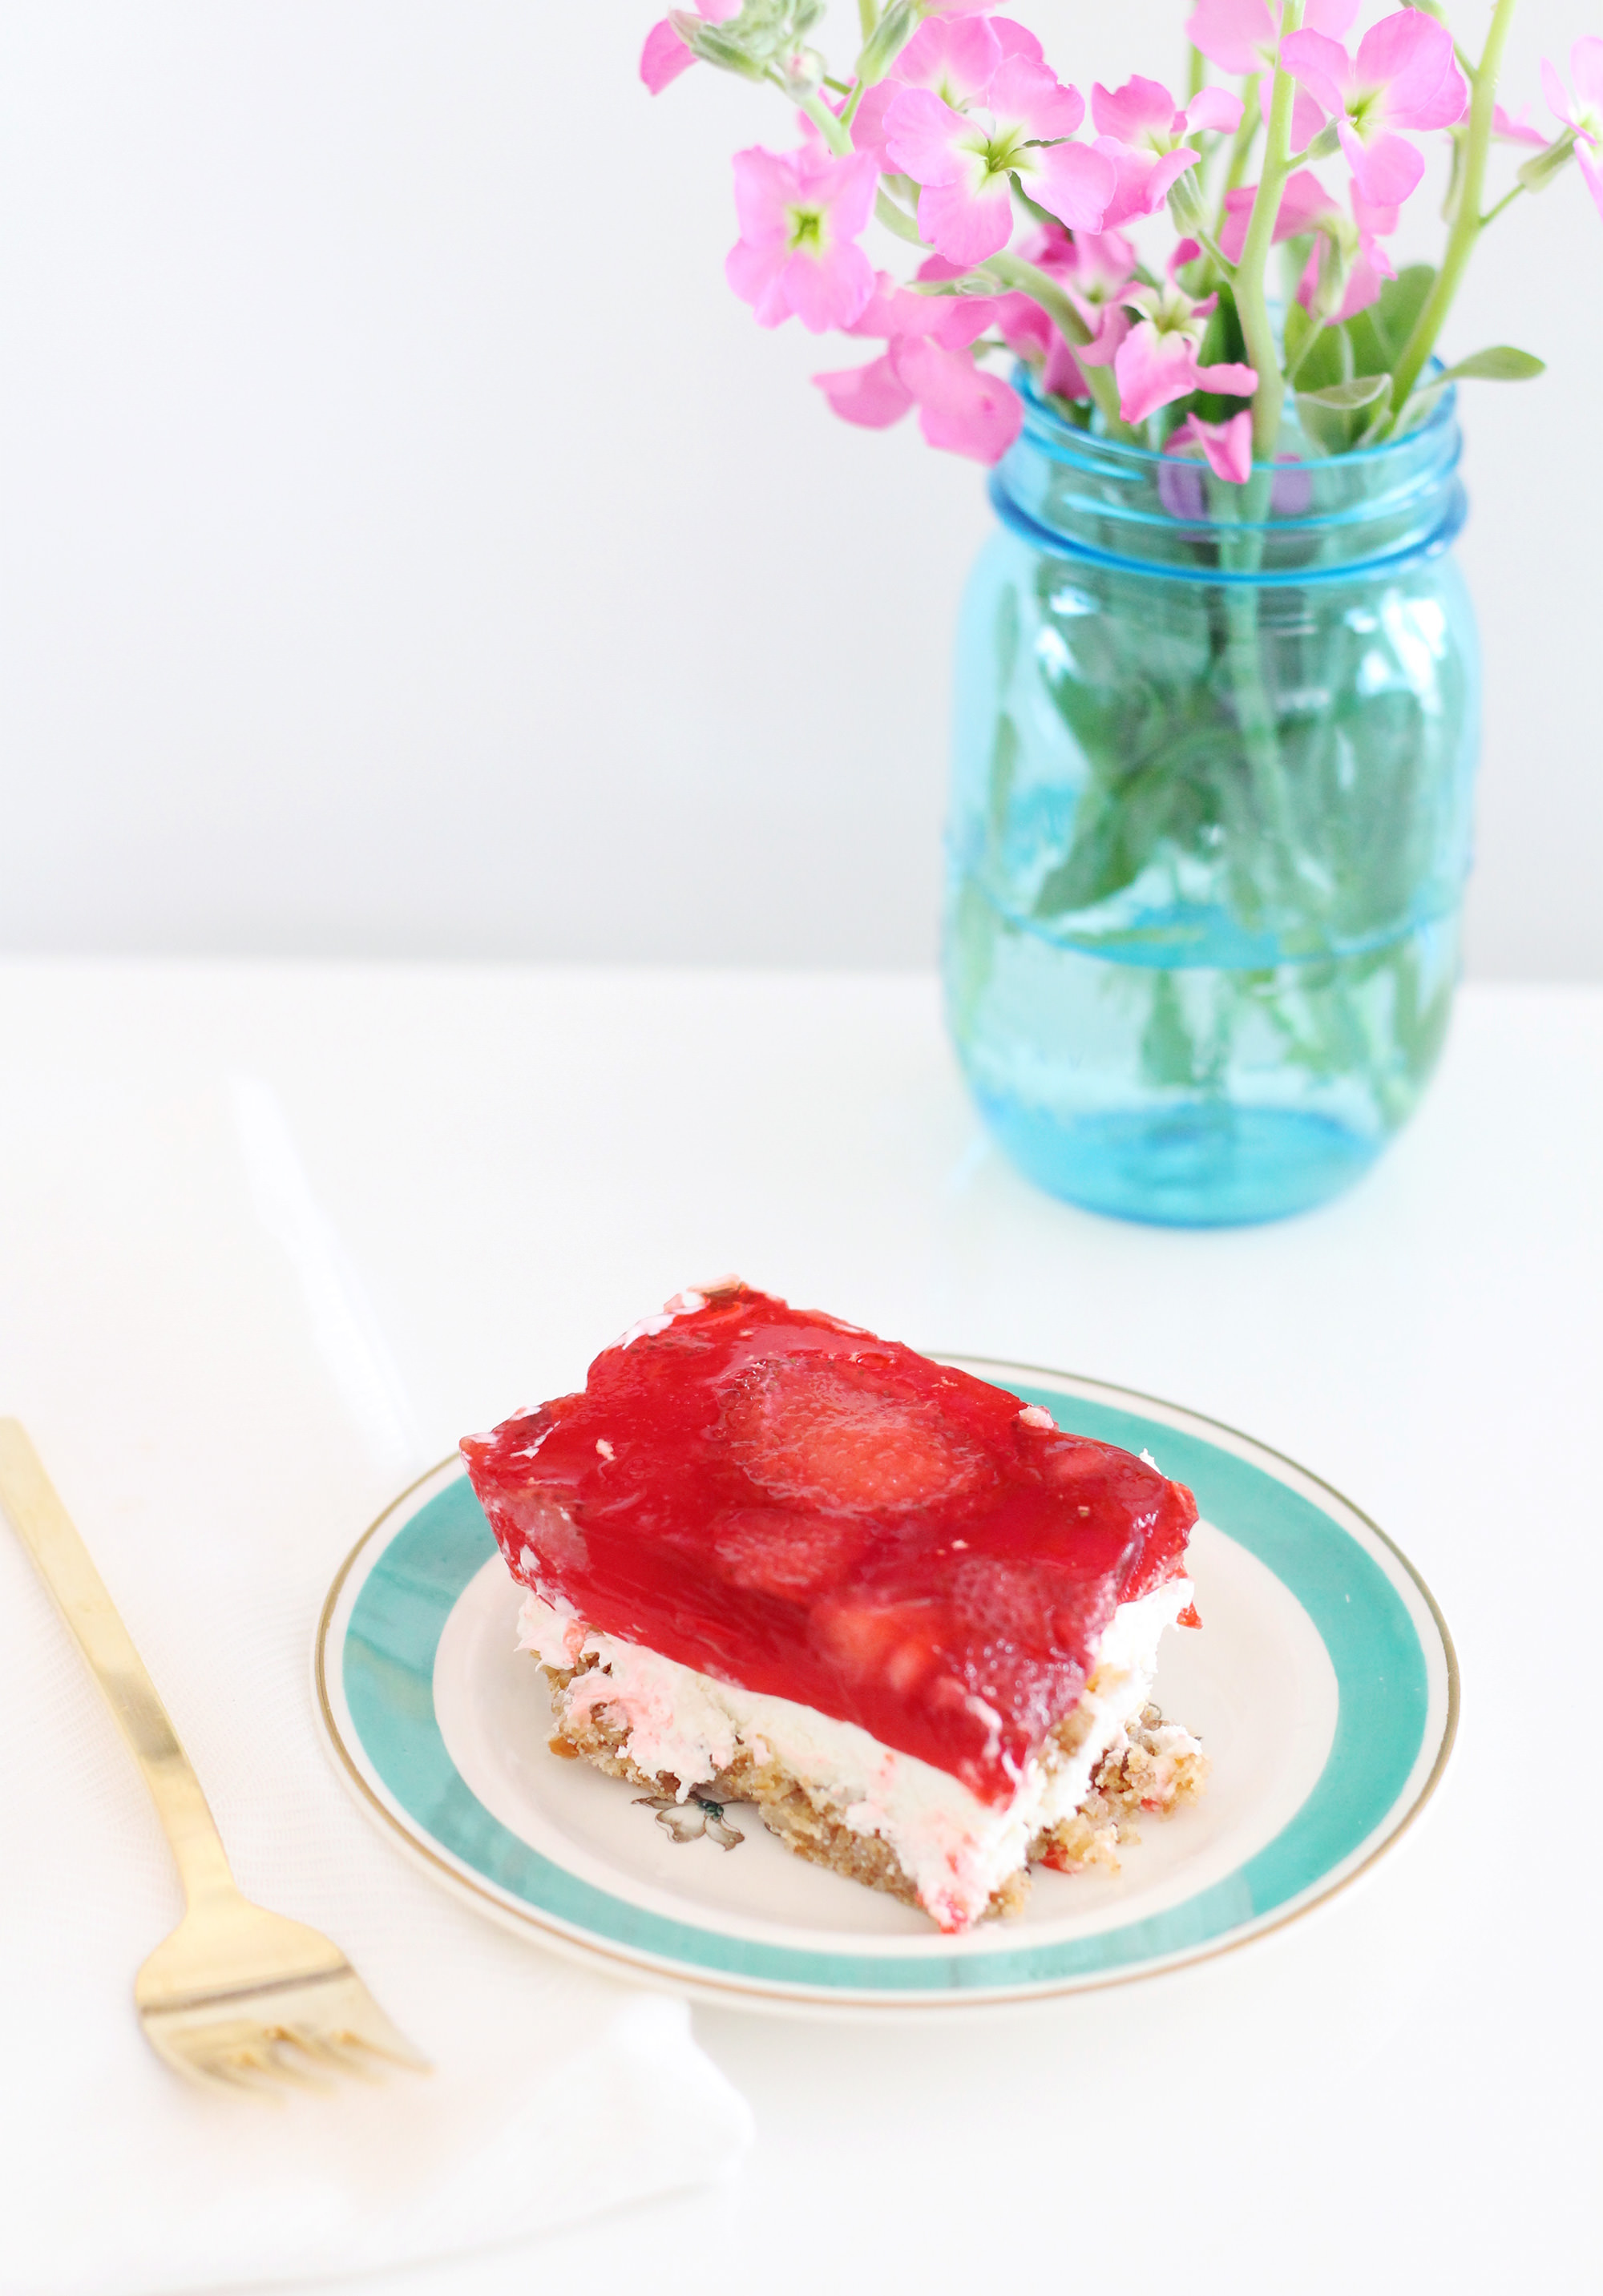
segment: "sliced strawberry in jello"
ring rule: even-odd
[[[471,1478],[514,1574],[567,1615],[752,1691],[784,1696],[848,1722],[963,1779],[982,1800],[1004,1801],[1048,1730],[1077,1702],[1113,1609],[1178,1571],[1196,1509],[1189,1493],[1127,1451],[1059,1431],[1043,1411],[1001,1390],[832,1318],[733,1284],[683,1296],[595,1359],[584,1388],[462,1444]]]

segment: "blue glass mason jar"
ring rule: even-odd
[[[1449,548],[1466,515],[1452,393],[1404,439],[1376,449],[1260,466],[1245,488],[1215,480],[1204,465],[1092,436],[1054,414],[1021,375],[1024,427],[991,481],[1000,525],[974,567],[960,625],[943,963],[949,1025],[967,1081],[989,1124],[1017,1166],[1051,1193],[1108,1214],[1180,1226],[1251,1222],[1296,1212],[1333,1196],[1365,1170],[1414,1110],[1441,1051],[1457,978],[1479,717],[1478,647],[1467,592]]]

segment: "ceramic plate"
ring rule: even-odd
[[[1116,1874],[1038,1873],[1026,1912],[957,1939],[941,1936],[920,1913],[796,1858],[766,1833],[753,1808],[729,1804],[723,1823],[742,1838],[728,1848],[695,1810],[666,1826],[629,1785],[547,1751],[551,1720],[543,1677],[514,1641],[520,1599],[458,1462],[445,1464],[397,1501],[358,1545],[329,1593],[315,1652],[318,1703],[341,1768],[366,1807],[445,1883],[523,1931],[657,1981],[777,2007],[929,2008],[1063,1992],[1147,1975],[1238,1946],[1327,1899],[1394,1841],[1434,1789],[1451,1747],[1459,1704],[1456,1664],[1444,1622],[1422,1580],[1383,1533],[1320,1480],[1251,1439],[1185,1410],[1096,1382],[1027,1367],[947,1357],[1051,1412],[1065,1429],[1151,1452],[1164,1472],[1193,1488],[1203,1513],[1190,1551],[1204,1631],[1166,1636],[1154,1696],[1203,1739],[1213,1763],[1205,1795],[1166,1822],[1149,1822]]]

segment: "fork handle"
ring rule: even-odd
[[[173,1851],[189,1903],[235,1889],[226,1855],[200,1784],[146,1669],[78,1530],[50,1481],[32,1442],[19,1421],[0,1417],[0,1500],[61,1611],[139,1765]]]

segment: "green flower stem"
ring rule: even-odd
[[[1001,286],[1024,293],[1043,308],[1072,348],[1082,348],[1092,340],[1092,332],[1068,296],[1045,271],[1006,250],[979,266],[980,272]],[[1130,441],[1135,435],[1120,416],[1117,382],[1110,368],[1085,364],[1081,370],[1110,436]]]
[[[854,149],[847,125],[833,112],[816,93],[802,94],[785,89],[791,99],[816,126],[830,149],[838,156],[849,156]],[[777,75],[769,75],[783,90],[785,84]]]
[[[1278,439],[1286,390],[1268,306],[1265,284],[1267,264],[1290,162],[1290,130],[1295,89],[1290,75],[1278,63],[1273,81],[1262,168],[1237,270],[1236,300],[1248,357],[1259,377],[1253,404],[1254,458],[1261,461],[1271,460]],[[1286,0],[1281,20],[1282,37],[1299,28],[1303,0]]]
[[[875,218],[897,236],[925,251],[925,247],[916,219],[897,203],[885,190],[882,181],[875,193]]]
[[[1493,114],[1502,57],[1513,20],[1516,0],[1496,0],[1485,45],[1473,76],[1473,91],[1458,204],[1442,264],[1394,371],[1392,399],[1394,429],[1431,356],[1472,252],[1487,219],[1481,211],[1484,177],[1493,130]]]

